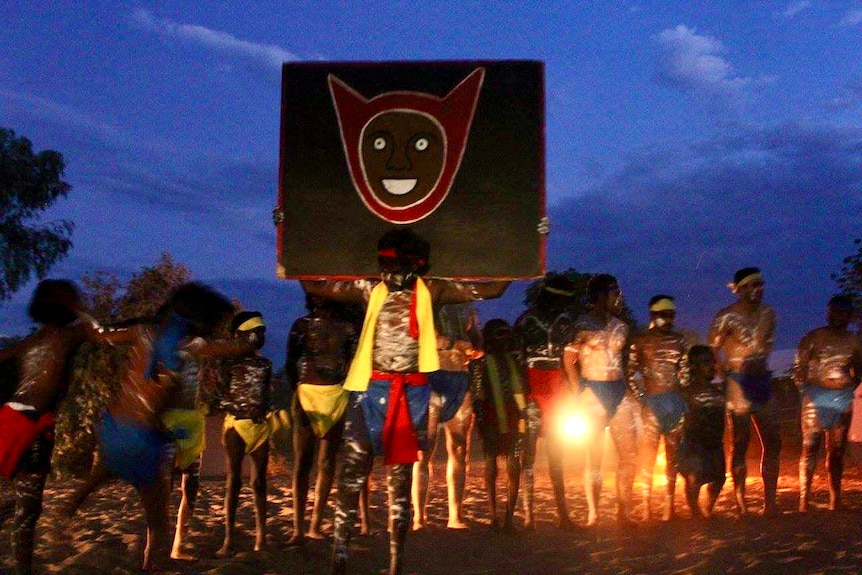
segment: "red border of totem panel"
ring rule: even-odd
[[[289,279],[370,277],[377,275],[376,240],[392,228],[409,227],[431,243],[430,276],[466,279],[530,279],[543,275],[545,266],[545,237],[537,228],[545,215],[544,66],[538,61],[459,61],[453,62],[287,63],[283,66],[278,207],[284,216],[278,227],[278,276]]]

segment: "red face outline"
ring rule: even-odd
[[[388,92],[367,100],[332,74],[327,77],[339,125],[340,133],[352,181],[362,201],[371,212],[387,222],[398,224],[413,223],[430,215],[447,197],[462,160],[485,72],[484,68],[477,68],[442,99],[429,94],[417,92]]]

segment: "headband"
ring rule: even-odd
[[[732,282],[727,285],[735,294],[738,290],[738,289],[755,281],[763,281],[763,275],[761,272],[757,272],[747,276],[741,280],[737,283]]]
[[[235,331],[239,332],[250,331],[262,327],[266,328],[261,316],[256,316],[247,320],[238,326]]]
[[[650,313],[651,312],[674,311],[676,308],[673,299],[669,298],[662,298],[651,305],[649,309]]]

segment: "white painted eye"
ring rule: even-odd
[[[428,148],[429,144],[429,140],[426,138],[420,138],[415,141],[414,146],[417,151],[424,151]]]
[[[386,147],[387,143],[385,138],[381,137],[376,137],[373,142],[373,146],[374,150],[382,150]]]

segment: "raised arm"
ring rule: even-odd
[[[347,281],[341,280],[301,280],[300,283],[303,289],[308,295],[321,297],[333,301],[346,304],[363,303],[367,301],[371,288],[376,284],[368,280],[351,280]]]
[[[236,357],[245,355],[255,350],[255,346],[249,342],[238,339],[214,339],[210,340],[200,337],[196,337],[189,342],[184,346],[184,350],[195,359]]]
[[[435,305],[443,305],[493,299],[501,297],[511,282],[507,281],[495,281],[481,282],[448,280],[429,278],[426,282]]]

